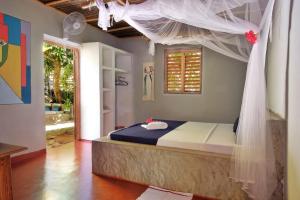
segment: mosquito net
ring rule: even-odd
[[[241,109],[240,118],[237,134],[237,142],[232,155],[232,168],[230,176],[234,180],[242,183],[243,188],[251,198],[264,200],[269,199],[277,183],[275,174],[275,165],[273,149],[271,137],[267,122],[268,116],[266,101],[265,61],[267,44],[271,23],[274,0],[148,0],[140,4],[132,4],[120,5],[114,1],[110,2],[107,8],[101,0],[96,0],[99,11],[99,18],[98,25],[105,30],[111,25],[111,14],[115,21],[123,20],[142,33],[151,40],[149,50],[151,54],[154,54],[154,44],[157,43],[170,45],[177,44],[183,44],[202,45],[220,53],[247,63],[247,72]]]

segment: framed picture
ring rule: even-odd
[[[150,63],[144,63],[143,66],[143,100],[146,101],[154,101],[154,63],[152,62],[148,62]]]
[[[30,23],[14,17],[4,14],[0,12],[0,104],[31,104],[31,61],[30,59],[31,27]]]

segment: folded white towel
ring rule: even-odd
[[[151,122],[147,124],[142,124],[141,126],[146,129],[149,130],[157,130],[164,129],[168,128],[168,124],[164,122],[158,121],[153,121],[155,122]]]

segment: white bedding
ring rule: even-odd
[[[194,122],[187,122],[182,125],[158,139],[157,145],[160,146],[172,147],[188,149],[205,151],[209,152],[225,154],[231,154],[233,147],[235,144],[235,134],[232,129],[234,124],[218,124],[214,123]]]

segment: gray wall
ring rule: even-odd
[[[135,111],[136,121],[142,121],[151,116],[156,118],[167,119],[182,120],[199,121],[216,122],[233,123],[236,117],[239,115],[244,84],[246,71],[246,64],[236,60],[227,57],[203,47],[203,70],[202,95],[186,95],[164,94],[164,49],[171,46],[157,45],[156,48],[155,58],[148,54],[148,42],[141,39],[125,39],[120,45],[124,49],[133,52],[135,57],[134,62],[134,68],[137,68],[134,72],[135,82]],[[143,62],[149,62],[154,60],[155,64],[155,101],[142,101],[142,66]]]
[[[31,22],[31,63],[32,83],[31,87],[32,95],[32,103],[27,105],[0,105],[0,142],[8,143],[25,146],[29,148],[28,152],[40,150],[45,148],[45,135],[44,112],[44,99],[43,90],[44,86],[43,77],[43,55],[42,51],[43,35],[44,33],[58,37],[62,37],[62,21],[65,16],[61,13],[47,7],[36,1],[30,0],[0,0],[0,12],[14,16],[27,21]],[[73,38],[73,41],[81,42],[96,41],[100,41],[113,46],[118,46],[119,39],[116,38],[91,26],[88,25],[84,33],[78,37]]]

